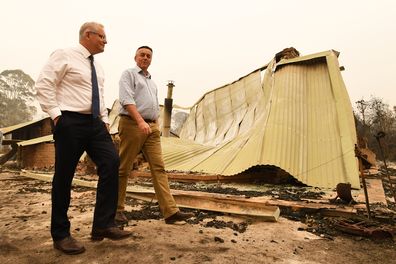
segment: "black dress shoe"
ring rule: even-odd
[[[165,219],[165,223],[168,224],[175,224],[181,221],[184,221],[190,218],[196,216],[192,213],[184,213],[179,211],[177,212],[171,216]]]
[[[112,240],[119,240],[124,239],[132,235],[132,232],[128,231],[122,230],[118,227],[108,227],[110,228],[100,229],[93,229],[91,235],[91,239],[95,241],[99,241],[105,239],[103,238],[108,238]]]
[[[58,241],[54,241],[54,248],[59,250],[65,253],[66,254],[73,255],[82,253],[85,251],[85,247],[71,236],[70,236]]]

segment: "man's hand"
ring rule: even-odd
[[[60,117],[60,115],[58,116],[53,120],[54,124],[55,127]]]
[[[146,122],[144,120],[140,114],[137,110],[136,105],[132,104],[127,104],[129,105],[125,105],[124,108],[128,113],[131,118],[135,120],[137,124],[139,129],[143,134],[148,135],[152,133],[152,131],[150,125]]]
[[[152,132],[149,124],[147,123],[144,120],[140,122],[138,124],[139,129],[141,130],[143,134],[148,135]]]

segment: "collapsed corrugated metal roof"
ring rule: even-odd
[[[339,53],[332,50],[306,56],[280,60],[277,64],[274,59],[267,65],[263,81],[259,69],[233,83],[221,87],[205,94],[191,109],[190,114],[180,133],[180,138],[162,138],[164,161],[167,170],[193,171],[225,175],[235,175],[257,165],[274,165],[286,171],[303,183],[313,186],[334,187],[339,183],[351,183],[353,188],[360,188],[357,159],[353,150],[357,141],[351,104],[340,71],[337,57]]]

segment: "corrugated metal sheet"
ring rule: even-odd
[[[110,128],[110,134],[116,134],[118,133],[119,115],[119,111],[121,107],[119,100],[115,100],[111,109],[108,116],[109,120]]]
[[[334,51],[324,52],[288,60],[281,60],[276,66],[274,60],[269,63],[262,82],[259,69],[235,82],[206,93],[192,108],[189,116],[180,134],[180,138],[162,138],[165,165],[167,170],[178,170],[204,172],[225,175],[234,175],[256,165],[274,165],[286,171],[302,182],[312,186],[335,187],[338,182],[349,182],[355,188],[360,188],[357,161],[354,154],[354,145],[357,141],[351,103],[341,76],[337,58],[338,54]]]

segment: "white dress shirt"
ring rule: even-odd
[[[69,111],[87,114],[91,114],[92,100],[91,67],[89,57],[91,54],[85,47],[80,44],[76,48],[59,49],[52,53],[46,64],[43,68],[35,84],[37,94],[37,98],[43,111],[47,112],[52,119],[54,119],[61,114],[61,111]],[[108,124],[108,118],[107,111],[104,100],[104,72],[101,66],[95,61],[95,65],[99,89],[100,105],[100,115],[102,120]]]

